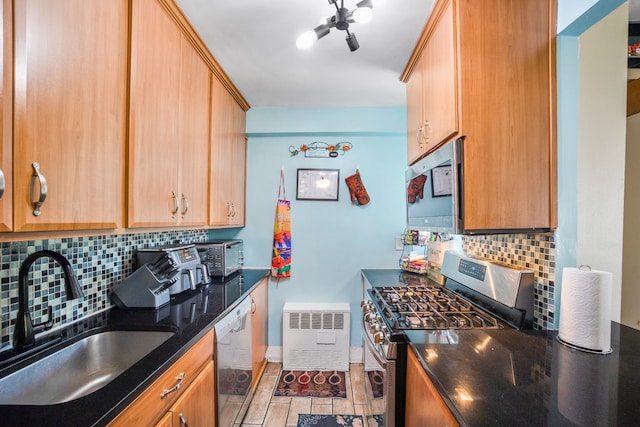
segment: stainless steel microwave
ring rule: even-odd
[[[202,263],[206,265],[211,277],[226,277],[243,268],[243,241],[239,239],[221,239],[219,240],[212,240],[205,242],[201,242],[195,243]]]
[[[406,173],[406,198],[407,228],[433,232],[461,234],[463,229],[462,180],[463,166],[462,161],[463,137],[447,143],[409,167]]]

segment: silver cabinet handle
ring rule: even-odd
[[[175,217],[180,208],[180,205],[179,200],[175,192],[172,192],[173,207],[174,207],[173,211],[171,212],[172,218],[176,218]]]
[[[32,165],[34,171],[33,172],[31,180],[31,198],[34,210],[33,213],[34,216],[39,216],[41,212],[41,208],[45,201],[48,193],[48,189],[46,180],[40,171],[40,166],[38,162],[34,162]],[[40,189],[39,194],[37,198],[35,196],[35,181],[38,180],[40,185]]]
[[[184,193],[183,193],[181,198],[184,203],[184,208],[182,211],[182,215],[183,219],[184,217],[187,213],[189,209],[189,203],[188,199],[185,195]]]
[[[227,215],[228,219],[232,216],[232,212],[231,205],[228,201],[227,204]]]
[[[432,131],[432,127],[431,123],[427,120],[425,120],[423,136],[424,136],[424,141],[428,146],[430,138],[429,135]]]
[[[235,205],[233,202],[231,205],[231,217],[234,218],[235,218],[236,214],[236,210]]]
[[[251,299],[251,314],[255,314],[257,307],[256,303],[254,299]]]
[[[0,197],[1,199],[3,195],[5,190],[6,184],[4,174],[2,170],[0,168]]]
[[[182,426],[187,427],[188,427],[188,424],[186,420],[183,415],[183,413],[180,413],[179,416],[180,422]]]
[[[180,373],[176,378],[177,382],[174,386],[168,389],[166,389],[161,393],[160,398],[163,399],[169,394],[176,391],[182,386],[185,374],[184,373]]]

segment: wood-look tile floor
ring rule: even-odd
[[[236,423],[233,427],[296,427],[299,414],[327,414],[362,415],[365,402],[365,390],[363,382],[363,364],[350,364],[350,371],[346,373],[347,398],[328,398],[294,397],[273,396],[282,367],[281,363],[269,363],[266,368],[257,388],[252,401],[241,425]]]

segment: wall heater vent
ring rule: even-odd
[[[283,311],[283,370],[326,370],[349,371],[350,322],[350,306],[346,303],[285,303]]]

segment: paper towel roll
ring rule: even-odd
[[[562,342],[582,350],[598,353],[611,353],[611,308],[612,276],[610,272],[576,268],[563,268],[560,313],[558,339]]]

